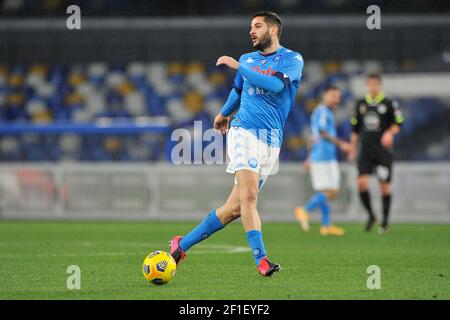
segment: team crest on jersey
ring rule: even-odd
[[[264,58],[261,62],[261,64],[266,64],[267,60],[265,59]]]
[[[362,115],[363,114],[367,111],[367,106],[365,104],[361,104],[359,107],[359,111]]]
[[[258,164],[258,162],[256,158],[250,158],[248,161],[249,166],[252,168],[256,168]]]
[[[386,113],[387,109],[387,108],[385,104],[380,104],[377,108],[377,109],[380,114],[382,114]]]

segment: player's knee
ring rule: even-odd
[[[390,195],[391,191],[390,184],[388,183],[381,183],[380,186],[380,190],[383,196],[384,195]]]
[[[358,181],[358,188],[360,192],[362,192],[366,191],[368,187],[368,183],[367,179],[363,178],[359,178]]]
[[[258,190],[256,187],[245,187],[241,190],[240,191],[240,200],[241,204],[245,204],[256,203],[257,200]]]
[[[336,190],[330,190],[327,192],[327,196],[328,200],[333,200],[337,197],[338,191]]]

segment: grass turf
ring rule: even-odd
[[[352,224],[344,225],[348,234],[339,238],[318,236],[318,226],[314,225],[309,235],[301,234],[296,224],[280,223],[265,224],[263,230],[266,247],[271,259],[282,264],[282,271],[271,278],[263,278],[257,274],[241,225],[237,223],[232,224],[206,241],[191,249],[172,282],[163,286],[152,286],[142,277],[141,264],[146,254],[157,249],[168,251],[168,241],[172,235],[185,233],[193,227],[194,223],[106,222],[0,222],[0,299],[450,299],[450,225],[394,225],[390,234],[382,236],[375,233],[363,234],[361,225]],[[67,275],[66,270],[69,265],[78,265],[81,269],[81,290],[68,290],[66,286]],[[369,290],[366,285],[369,265],[378,265],[381,269],[381,290]]]

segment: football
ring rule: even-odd
[[[172,256],[168,253],[163,251],[156,251],[149,254],[145,259],[143,263],[142,270],[145,278],[151,283],[155,285],[161,285],[170,282],[173,278],[176,272],[176,263]]]

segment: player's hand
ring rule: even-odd
[[[309,171],[310,167],[310,163],[309,159],[306,159],[303,164],[303,167],[305,171]]]
[[[342,141],[339,143],[339,147],[343,152],[348,153],[353,149],[351,144],[347,142],[343,141]]]
[[[238,69],[239,65],[238,60],[237,62],[234,58],[227,56],[222,56],[217,60],[216,65],[217,66],[224,64],[230,68],[236,70]]]
[[[356,158],[356,148],[354,146],[350,145],[350,149],[347,153],[347,159],[350,161],[354,161]]]
[[[394,136],[390,131],[386,131],[382,136],[381,140],[381,144],[386,148],[390,148],[393,146],[394,140]]]
[[[229,117],[225,117],[220,113],[215,117],[214,124],[214,130],[219,133],[224,134],[226,134],[228,130]]]

